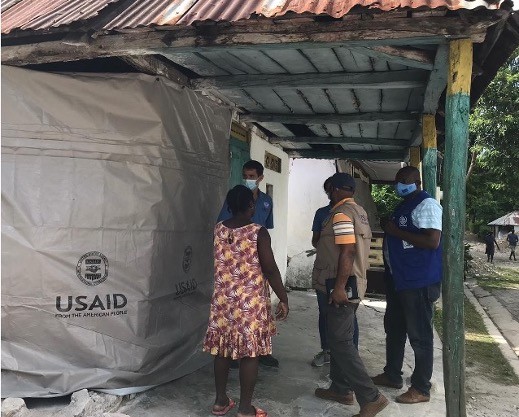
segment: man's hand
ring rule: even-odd
[[[331,292],[329,300],[329,304],[333,304],[337,307],[338,307],[345,304],[349,302],[349,300],[346,292],[344,288],[339,288],[341,289],[335,289]]]
[[[289,307],[287,303],[280,301],[276,309],[275,314],[276,320],[278,320],[282,321],[286,319],[288,315],[289,311]]]

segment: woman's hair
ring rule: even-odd
[[[229,209],[233,215],[245,212],[249,207],[251,202],[254,203],[254,198],[253,193],[250,189],[243,185],[237,185],[228,192],[226,197],[226,201]]]

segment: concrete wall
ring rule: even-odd
[[[323,190],[324,180],[336,172],[335,161],[326,160],[294,159],[291,163],[288,196],[288,256],[290,260],[287,268],[286,281],[288,286],[300,288],[311,288],[311,276],[315,255],[308,256],[307,250],[313,249],[311,243],[312,234],[311,229],[314,214],[317,209],[328,204],[328,200]],[[356,184],[355,201],[363,207],[367,212],[370,224],[373,230],[380,230],[378,215],[371,193],[367,177],[362,174],[363,178],[355,178]],[[355,167],[347,161],[340,161],[338,165],[339,171],[357,175]]]
[[[311,229],[315,211],[319,208],[330,203],[323,189],[323,182],[336,172],[334,160],[292,159],[290,163],[290,173],[288,189],[288,245],[287,252],[290,259],[286,275],[287,285],[294,287],[309,287],[310,277],[315,255],[308,257],[306,251],[312,249],[311,241],[312,235]]]
[[[269,231],[272,241],[273,252],[282,277],[285,279],[287,259],[287,225],[288,203],[289,162],[287,154],[279,148],[272,145],[262,138],[253,130],[251,133],[250,154],[251,158],[264,164],[265,156],[265,150],[281,159],[281,173],[265,168],[263,181],[260,184],[260,190],[266,193],[266,188],[267,184],[273,184],[274,225],[274,229]]]

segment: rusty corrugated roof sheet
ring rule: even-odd
[[[519,226],[519,211],[514,211],[491,222],[487,224],[490,225],[497,225],[504,226],[506,225]]]
[[[453,10],[460,9],[473,9],[477,7],[483,7],[495,9],[499,7],[500,0],[133,0],[4,0],[2,4],[2,34],[17,29],[29,29],[38,30],[65,25],[91,18],[102,13],[108,4],[119,2],[122,8],[119,13],[103,25],[104,29],[119,29],[158,25],[189,25],[199,21],[224,21],[233,22],[250,18],[254,16],[279,17],[291,12],[297,14],[326,15],[336,18],[340,18],[347,14],[353,7],[357,6],[387,11],[400,8],[427,8],[431,9],[443,7]]]
[[[120,0],[17,0],[10,0],[8,1],[2,1],[2,11],[1,15],[2,25],[2,33],[8,33],[15,29],[45,29],[69,24],[78,21],[87,19],[97,15],[104,8],[109,4]]]

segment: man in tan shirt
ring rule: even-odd
[[[354,202],[355,180],[347,173],[337,173],[331,177],[331,195],[332,207],[329,218],[324,222],[317,248],[317,253],[312,276],[314,288],[328,291],[330,302],[327,313],[327,331],[331,357],[330,370],[331,386],[327,389],[318,388],[314,393],[317,397],[345,404],[353,404],[353,391],[361,408],[358,417],[373,417],[388,405],[388,399],[380,393],[369,376],[353,342],[354,322],[354,315],[360,301],[364,295],[367,286],[366,275],[371,237],[371,231],[365,210]]]

